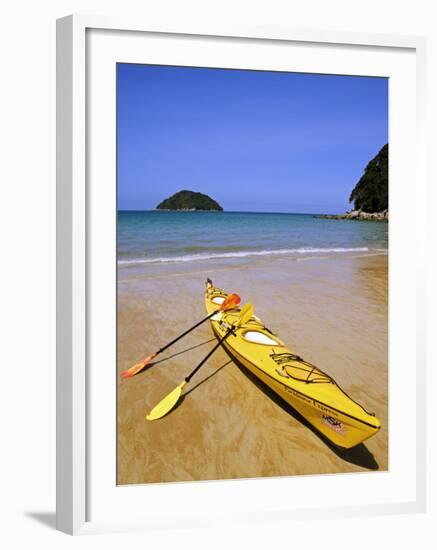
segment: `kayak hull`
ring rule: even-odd
[[[314,428],[335,445],[346,449],[354,447],[376,434],[381,428],[379,420],[348,396],[331,377],[316,367],[309,364],[296,355],[275,335],[268,330],[259,319],[255,317],[238,329],[223,344],[233,358],[272,390],[311,424]],[[213,316],[211,323],[213,330],[219,339],[223,336],[238,317],[238,310]],[[208,313],[212,313],[217,307],[217,302],[228,295],[221,290],[210,286],[205,295],[205,303]]]

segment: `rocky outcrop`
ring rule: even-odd
[[[360,210],[352,210],[352,211],[337,215],[318,215],[313,217],[317,218],[326,219],[342,220],[346,219],[350,220],[365,221],[381,221],[388,222],[389,218],[389,213],[387,209],[381,212],[375,212],[371,213]]]

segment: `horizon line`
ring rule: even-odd
[[[304,215],[321,215],[338,214],[338,213],[322,211],[324,212],[307,212],[277,211],[254,211],[232,210],[187,210],[153,209],[118,209],[117,207],[117,212],[174,212],[187,213],[198,212],[221,213],[238,213],[261,214],[281,214]]]

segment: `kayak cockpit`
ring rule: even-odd
[[[272,335],[266,333],[258,330],[246,330],[241,335],[243,339],[251,343],[269,346],[282,346],[281,342]]]

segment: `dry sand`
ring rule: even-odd
[[[243,302],[250,301],[255,305],[255,313],[297,353],[329,373],[350,396],[379,417],[383,428],[373,438],[346,453],[329,446],[285,405],[232,361],[223,348],[218,350],[187,386],[184,400],[170,415],[156,422],[145,421],[145,415],[156,403],[182,380],[216,342],[210,326],[206,323],[159,357],[155,363],[134,378],[118,381],[118,484],[183,481],[386,470],[388,465],[388,328],[387,256],[349,257],[301,260],[277,259],[273,262],[259,261],[255,264],[218,266],[209,262],[199,266],[172,267],[165,271],[124,269],[119,271],[118,324],[118,374],[152,352],[205,315],[203,296],[205,277],[210,276],[215,284],[229,292],[238,292]]]

